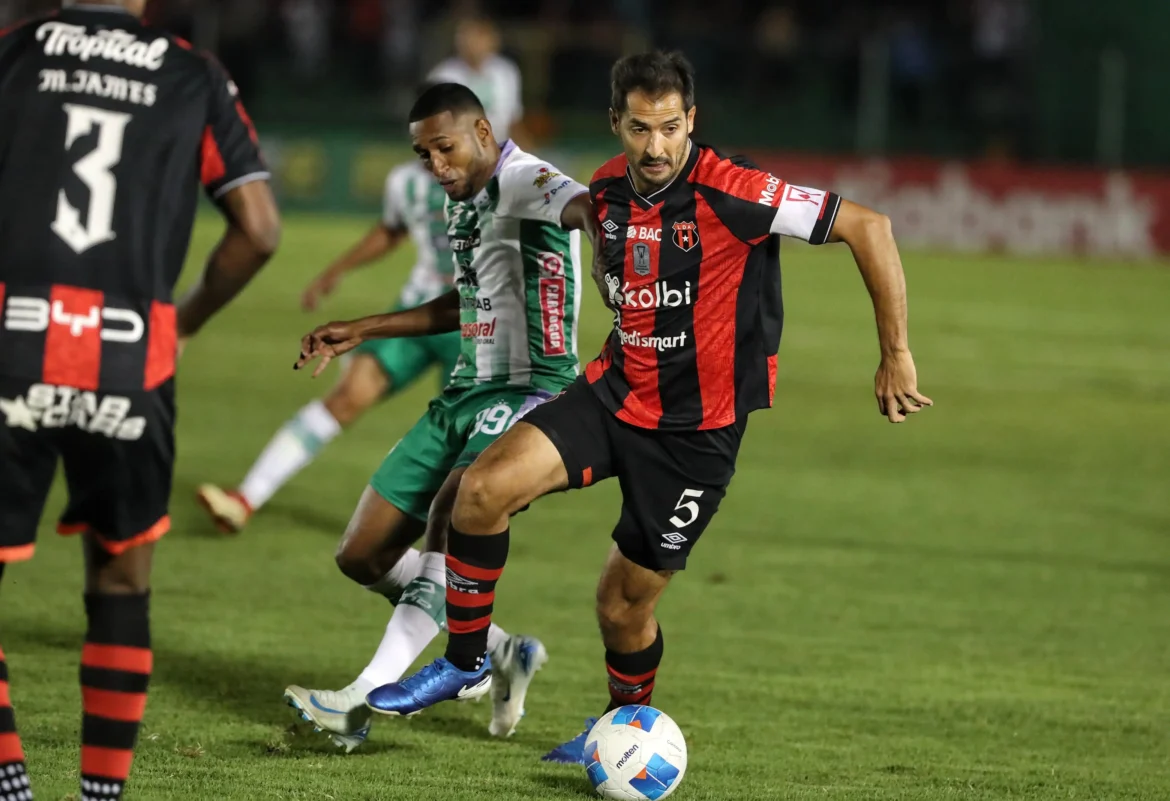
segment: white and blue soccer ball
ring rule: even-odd
[[[588,777],[596,790],[602,797],[619,801],[656,801],[667,797],[679,786],[685,773],[687,761],[687,746],[681,730],[669,716],[654,707],[630,705],[613,710],[598,720],[586,738],[585,753]]]

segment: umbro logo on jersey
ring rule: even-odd
[[[685,252],[690,251],[699,244],[699,235],[697,225],[693,222],[675,222],[673,226],[674,233],[673,240],[676,245]]]
[[[602,223],[602,227],[608,232],[612,233],[619,229],[619,225],[615,223],[611,220],[607,219]]]

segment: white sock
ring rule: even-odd
[[[382,640],[372,660],[351,687],[369,690],[398,680],[439,633],[441,621],[445,621],[445,555],[437,552],[427,552],[420,557],[421,572],[406,587],[387,626]]]
[[[323,446],[337,436],[341,429],[339,424],[319,399],[305,406],[277,432],[256,461],[240,486],[240,492],[253,510],[257,510],[273,496],[275,492],[305,466],[311,462]]]
[[[396,604],[410,582],[422,573],[422,554],[416,548],[411,548],[405,553],[388,573],[381,580],[369,585],[364,585],[367,590],[386,597]]]
[[[506,631],[493,622],[490,626],[488,634],[487,646],[489,655],[496,653],[498,649],[510,636]]]

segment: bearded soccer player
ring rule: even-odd
[[[289,686],[285,699],[347,748],[356,747],[368,734],[370,710],[391,715],[370,691],[400,678],[445,623],[444,600],[447,569],[444,553],[449,514],[463,473],[480,453],[532,409],[572,384],[578,374],[576,332],[580,298],[579,231],[585,230],[596,243],[599,232],[587,188],[510,142],[498,143],[482,105],[470,89],[457,83],[433,84],[418,97],[409,117],[413,149],[447,194],[447,235],[455,261],[456,288],[415,309],[320,327],[304,338],[298,368],[321,356],[315,375],[334,357],[368,341],[460,331],[461,352],[447,388],[383,461],[357,507],[341,550],[366,554],[377,592],[402,594],[375,659],[355,682],[336,693]],[[526,688],[547,654],[535,638],[507,635],[493,624],[486,632],[485,648],[497,668],[490,733],[509,736],[522,716]],[[426,524],[426,552],[404,592],[400,579],[411,574],[398,561]]]
[[[605,236],[599,264],[615,316],[614,329],[602,353],[564,394],[535,409],[483,454],[462,478],[448,533],[448,643],[445,656],[409,678],[375,692],[384,707],[408,715],[443,700],[482,693],[488,668],[483,651],[497,583],[507,558],[510,516],[540,495],[618,478],[624,499],[612,551],[600,581],[597,610],[606,652],[611,707],[650,703],[664,638],[653,614],[659,598],[714,515],[730,481],[749,412],[772,405],[782,312],[778,263],[778,234],[818,244],[840,241],[850,246],[875,305],[881,358],[875,382],[880,412],[896,423],[932,402],[919,393],[907,337],[906,295],[902,267],[887,218],[821,190],[796,186],[690,139],[695,115],[693,73],[682,55],[653,53],[623,58],[612,69],[611,125],[626,151],[597,170],[589,189]],[[583,735],[548,755],[555,760],[582,761]]]
[[[240,290],[274,252],[279,236],[279,218],[251,124],[225,71],[182,41],[140,23],[144,2],[80,3],[0,33],[0,407],[0,567],[33,556],[36,529],[60,459],[70,499],[57,530],[80,535],[85,555],[85,607],[88,623],[81,659],[82,703],[80,797],[86,801],[120,800],[128,777],[152,668],[148,602],[153,544],[167,532],[174,452],[175,390],[173,377],[179,343],[191,335]],[[171,296],[186,255],[197,206],[195,186],[199,182],[228,218],[228,228],[199,282],[175,305]],[[6,664],[0,654],[0,773],[6,798],[32,798],[8,692]]]

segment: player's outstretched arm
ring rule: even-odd
[[[880,412],[894,423],[903,422],[908,414],[917,413],[922,407],[932,405],[934,401],[918,392],[915,366],[908,344],[907,321],[907,296],[904,272],[893,234],[889,217],[843,199],[828,240],[846,243],[850,248],[872,299],[876,318],[881,355],[881,362],[875,378],[875,392]]]
[[[382,258],[398,247],[407,235],[405,230],[392,230],[379,221],[366,234],[362,239],[328,266],[325,270],[312,280],[302,295],[302,306],[305,311],[315,311],[321,298],[332,293],[340,283],[344,276],[354,269],[368,265]]]
[[[594,207],[587,192],[581,193],[567,203],[561,214],[561,226],[567,230],[582,230],[589,240],[593,254],[591,273],[603,300],[609,303],[609,293],[604,282],[605,266],[603,258],[604,244],[601,238],[601,230]]]
[[[239,186],[226,193],[222,201],[228,224],[223,237],[210,256],[201,278],[178,303],[177,324],[180,342],[198,332],[209,319],[240,292],[276,251],[280,241],[281,225],[277,205],[267,181],[257,180]]]
[[[425,304],[408,310],[371,316],[352,321],[327,323],[303,337],[299,357],[293,369],[301,369],[318,357],[322,360],[311,375],[318,377],[332,359],[353,349],[363,342],[370,339],[422,336],[458,330],[460,326],[460,298],[458,290],[452,290]]]

